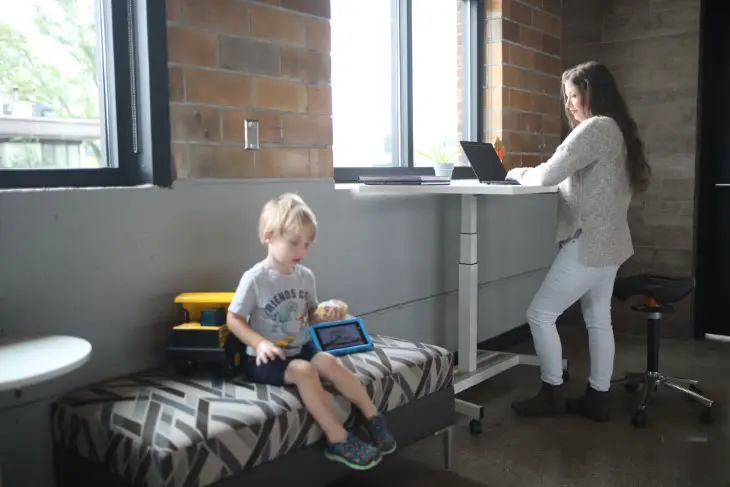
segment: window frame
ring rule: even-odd
[[[0,189],[107,187],[125,187],[145,185],[168,187],[172,185],[173,179],[169,106],[169,77],[167,65],[166,4],[159,0],[99,0],[111,32],[99,34],[109,42],[105,56],[111,55],[110,69],[104,71],[106,91],[99,113],[102,149],[112,152],[118,163],[117,167],[82,169],[0,169]],[[114,131],[114,137],[107,137],[109,130]],[[119,107],[130,107],[126,111]],[[130,43],[130,30],[133,34]]]
[[[391,0],[394,14],[396,28],[393,33],[394,47],[393,72],[397,74],[393,78],[393,113],[393,152],[399,154],[398,161],[400,165],[369,167],[333,167],[335,183],[343,183],[358,182],[359,176],[391,175],[434,175],[434,168],[425,166],[420,167],[414,166],[413,147],[413,109],[412,18],[413,0]],[[482,108],[484,104],[485,67],[479,64],[484,58],[485,11],[484,0],[460,0],[462,4],[463,44],[462,48],[463,78],[466,82],[462,89],[462,125],[466,140],[484,142],[485,112]],[[475,179],[476,177],[469,166],[455,166],[452,179]]]

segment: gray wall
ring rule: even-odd
[[[186,291],[233,290],[242,272],[265,255],[256,235],[259,209],[266,199],[285,191],[297,191],[311,204],[320,222],[320,231],[307,263],[317,274],[320,298],[337,297],[348,302],[353,313],[363,315],[370,331],[443,345],[454,351],[457,346],[457,307],[459,196],[364,197],[333,189],[331,180],[252,182],[191,182],[179,184],[172,190],[146,188],[66,191],[0,192],[0,328],[4,333],[23,332],[71,334],[87,338],[93,345],[93,357],[85,367],[56,381],[27,389],[20,400],[9,394],[0,395],[0,459],[5,471],[5,487],[51,485],[50,465],[49,402],[58,393],[93,382],[157,365],[164,361],[164,342],[176,315],[173,295]],[[524,313],[554,255],[556,195],[533,195],[510,197],[480,197],[480,247],[479,340],[486,339],[525,323]]]
[[[691,275],[693,271],[694,245],[694,188],[695,184],[700,0],[563,0],[563,59],[565,68],[593,58],[606,63],[614,74],[643,137],[654,178],[649,191],[635,198],[628,213],[636,251],[635,256],[623,266],[620,273],[649,272],[672,275]],[[666,316],[662,328],[663,336],[687,338],[692,336],[690,298],[679,303],[677,314]],[[644,333],[646,326],[646,317],[617,302],[614,306],[614,326],[619,332]],[[571,315],[582,325],[576,305],[567,316]]]

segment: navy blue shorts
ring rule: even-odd
[[[256,365],[256,357],[246,356],[247,359],[244,372],[247,380],[251,382],[282,386],[287,385],[284,379],[286,368],[292,360],[298,359],[307,361],[311,361],[317,352],[312,343],[310,341],[301,348],[299,355],[288,357],[284,360],[278,358],[265,364]]]

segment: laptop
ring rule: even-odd
[[[480,182],[484,184],[520,185],[517,181],[510,179],[506,179],[507,173],[494,148],[491,143],[464,141],[460,141],[461,146],[468,160],[475,175]]]

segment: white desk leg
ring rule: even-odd
[[[462,195],[459,268],[458,301],[459,368],[460,372],[471,372],[475,370],[477,365],[478,297],[478,268],[477,245],[478,241],[477,226],[477,197],[473,195]]]
[[[478,247],[477,220],[477,197],[473,195],[462,195],[458,294],[458,360],[457,377],[455,377],[455,392],[458,393],[482,381],[484,373],[478,370],[477,342],[478,322],[478,262],[477,251]],[[480,429],[480,422],[484,415],[484,409],[482,405],[469,402],[457,398],[454,403],[457,412],[471,418],[470,430]],[[492,373],[486,370],[486,374]]]

